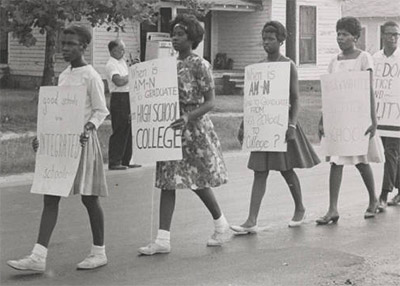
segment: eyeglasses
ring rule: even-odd
[[[392,37],[396,38],[400,37],[400,33],[384,33],[384,35],[388,37]]]

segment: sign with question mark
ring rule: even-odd
[[[267,63],[261,63],[250,65],[245,68],[244,103],[244,135],[242,147],[243,151],[256,151],[287,152],[287,145],[285,141],[285,135],[288,127],[289,105],[290,69],[290,62],[269,62]]]

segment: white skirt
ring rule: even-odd
[[[105,172],[103,165],[103,157],[101,151],[101,147],[97,136],[97,132],[98,131],[94,130],[89,133],[89,138],[86,144],[82,149],[81,157],[77,173],[75,179],[74,184],[71,191],[72,194],[79,194],[87,196],[99,196],[104,197],[108,196],[108,189],[106,181]]]
[[[381,139],[377,134],[369,140],[368,152],[367,155],[355,156],[327,156],[325,161],[339,165],[355,165],[361,163],[367,164],[370,163],[381,163],[385,162],[384,148]]]

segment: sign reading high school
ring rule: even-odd
[[[181,130],[173,130],[169,125],[180,117],[176,58],[170,57],[168,58],[157,59],[133,65],[130,69],[129,74],[130,96],[132,128],[132,139],[133,151],[135,162],[143,164],[159,161],[178,160],[182,159],[181,140]]]
[[[321,75],[322,104],[323,122],[325,137],[321,144],[326,155],[333,156],[355,156],[367,154],[369,141],[369,134],[365,135],[366,131],[371,124],[370,93],[370,75],[368,71],[363,71],[359,72],[346,72]]]

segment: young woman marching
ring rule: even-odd
[[[321,162],[303,132],[297,120],[299,107],[298,104],[298,77],[295,65],[291,60],[280,53],[280,47],[285,40],[287,35],[285,27],[279,21],[269,21],[264,26],[261,33],[264,48],[267,53],[267,58],[261,62],[290,62],[290,92],[289,99],[290,103],[289,116],[289,122],[286,134],[287,148],[287,152],[251,152],[248,164],[248,168],[254,171],[254,178],[251,196],[249,214],[247,220],[239,226],[231,226],[232,230],[238,233],[256,233],[258,230],[257,220],[262,200],[266,190],[266,184],[268,175],[271,170],[278,171],[282,174],[289,188],[294,201],[295,207],[294,213],[288,227],[296,227],[301,225],[305,218],[305,208],[302,201],[301,186],[298,178],[293,168],[310,168]],[[243,121],[239,131],[238,140],[243,143]]]
[[[175,129],[182,129],[182,141],[183,159],[179,161],[165,161],[157,163],[156,178],[156,187],[161,189],[159,221],[159,228],[156,240],[148,245],[138,249],[139,253],[146,255],[170,252],[170,230],[172,217],[175,206],[176,189],[190,189],[197,194],[209,211],[214,221],[215,229],[213,234],[207,242],[207,246],[219,246],[229,239],[229,226],[222,212],[211,188],[219,186],[227,182],[227,172],[222,155],[221,146],[211,121],[207,114],[213,107],[215,96],[211,65],[205,60],[192,52],[203,39],[204,30],[197,19],[191,15],[179,15],[171,22],[171,32],[173,48],[179,53],[177,65],[180,108],[181,117],[170,126]]]

